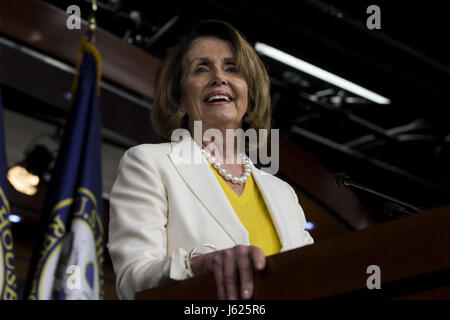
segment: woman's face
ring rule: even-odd
[[[201,120],[203,129],[212,128],[240,128],[242,119],[248,109],[248,85],[238,72],[235,63],[235,52],[231,43],[215,37],[200,37],[193,42],[183,61],[183,75],[181,85],[181,106],[188,113],[191,130],[193,121]]]

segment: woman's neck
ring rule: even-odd
[[[227,141],[227,139],[223,139],[222,143],[208,140],[208,141],[204,140],[202,143],[202,149],[204,149],[208,152],[215,157],[218,162],[224,164],[236,164],[238,159],[240,159],[237,144],[232,141]]]
[[[205,136],[205,132],[209,129],[205,128],[202,133],[201,145],[200,147],[208,152],[215,157],[218,162],[224,164],[242,164],[242,159],[240,156],[241,149],[239,145],[238,140],[234,132],[235,129],[228,128],[220,129],[216,129],[213,131],[209,131]],[[191,135],[193,136],[196,143],[199,144],[200,140],[198,142],[191,130]]]

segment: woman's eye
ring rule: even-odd
[[[202,67],[198,67],[193,71],[196,73],[201,73],[209,71],[206,69],[208,68]]]
[[[233,72],[234,73],[238,71],[236,66],[231,66],[227,68],[228,73],[229,72]]]

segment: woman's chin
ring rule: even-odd
[[[235,128],[236,124],[239,124],[241,119],[237,116],[235,112],[232,113],[228,112],[216,112],[218,113],[211,114],[208,118],[206,122],[207,122],[215,127],[219,128],[226,127]]]

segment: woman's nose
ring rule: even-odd
[[[223,72],[214,72],[211,80],[211,84],[212,86],[216,86],[227,85],[227,81],[225,77],[222,73]]]
[[[214,80],[213,80],[212,84],[213,86],[217,86],[226,85],[227,83],[225,79],[219,78]]]

